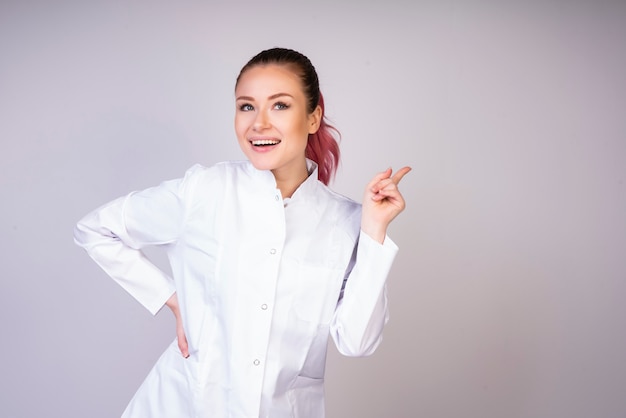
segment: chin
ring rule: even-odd
[[[274,164],[270,161],[264,158],[258,158],[258,156],[251,156],[253,157],[247,156],[248,159],[257,170],[271,170],[275,168],[275,164]]]

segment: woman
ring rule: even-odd
[[[124,417],[324,417],[323,381],[328,334],[332,336],[340,353],[356,357],[371,354],[380,342],[387,315],[385,280],[398,247],[386,236],[387,226],[406,205],[396,185],[411,168],[405,167],[392,176],[391,168],[375,176],[366,189],[362,206],[326,188],[339,162],[339,148],[324,118],[324,106],[315,69],[306,57],[293,50],[276,48],[261,52],[244,66],[237,80],[235,128],[240,146],[249,161],[221,163],[209,168],[195,165],[181,178],[117,199],[86,216],[76,227],[75,239],[106,272],[155,315],[165,303],[175,315],[177,337],[156,364],[124,412]],[[173,273],[172,279],[149,262],[141,252],[142,246],[165,245]]]

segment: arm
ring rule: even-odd
[[[155,187],[117,199],[97,209],[86,216],[76,225],[74,232],[75,242],[86,250],[98,265],[119,284],[153,314],[156,314],[175,291],[173,280],[151,263],[140,250],[143,246],[166,244],[173,242],[177,239],[184,224],[185,210],[181,195],[188,186],[186,180],[176,180],[163,183]]]
[[[386,236],[387,226],[405,207],[404,199],[398,190],[397,185],[404,175],[411,170],[406,166],[391,177],[391,169],[379,174],[369,183],[365,193],[361,218],[361,230],[358,244],[342,293],[331,327],[331,334],[340,352],[345,355],[354,356],[372,355],[382,339],[382,331],[388,319],[386,288],[386,279],[398,249],[391,239]]]
[[[361,231],[355,254],[351,263],[352,267],[344,281],[344,287],[330,328],[330,332],[339,352],[348,356],[366,356],[372,354],[381,342],[383,329],[388,320],[386,288],[386,279],[398,249],[391,239],[387,237],[382,245]]]

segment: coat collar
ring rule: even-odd
[[[318,164],[315,162],[307,158],[306,160],[307,168],[309,175],[293,194],[291,199],[295,198],[299,199],[312,194],[319,185],[320,183],[318,179]],[[254,167],[253,164],[247,161],[247,171],[265,185],[275,190],[277,186],[275,178],[270,170],[259,170]]]
[[[319,184],[318,175],[318,164],[315,162],[307,158],[306,160],[307,164],[307,168],[309,175],[305,180],[296,190],[293,194],[291,199],[295,198],[299,199],[302,196],[308,196],[312,195]]]

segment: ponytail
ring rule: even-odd
[[[306,157],[314,161],[318,164],[318,179],[327,186],[334,177],[340,161],[340,151],[337,139],[341,137],[338,130],[327,122],[325,115],[323,97],[320,91],[318,104],[321,108],[322,112],[322,119],[318,131],[313,134],[309,134],[308,141],[305,153]]]

